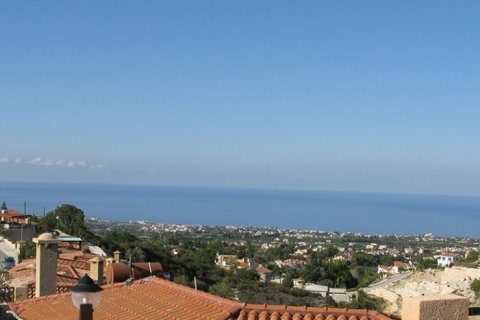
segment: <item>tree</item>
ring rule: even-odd
[[[479,253],[476,251],[470,251],[467,255],[465,259],[466,262],[475,262],[477,261],[479,257]]]
[[[8,209],[7,205],[5,201],[3,201],[1,208],[1,210],[8,210]]]
[[[35,257],[36,253],[36,247],[32,242],[28,242],[26,243],[25,243],[20,246],[20,250],[18,258],[19,263],[20,262],[25,259],[30,259]]]
[[[141,248],[137,246],[132,249],[127,250],[126,254],[127,258],[130,258],[132,262],[144,262],[146,258],[146,256],[144,252]]]
[[[215,295],[226,298],[232,298],[236,297],[228,282],[225,278],[223,281],[215,284],[209,287],[209,292]]]
[[[48,213],[45,217],[40,220],[39,230],[42,232],[50,232],[58,229],[72,236],[77,236],[94,243],[100,243],[100,238],[95,235],[84,226],[84,212],[80,209],[73,205],[67,204],[62,204],[61,206],[57,206],[56,209]]]
[[[471,288],[473,292],[474,291],[477,297],[480,295],[480,280],[478,279],[474,279],[471,284]]]
[[[52,231],[55,229],[59,229],[64,232],[71,235],[80,236],[86,231],[84,224],[84,212],[78,208],[73,205],[67,204],[62,204],[61,206],[57,206],[57,208],[46,215],[42,222],[46,225],[48,231]]]
[[[282,285],[286,288],[292,288],[293,286],[293,282],[292,277],[290,273],[287,273],[284,278],[282,282]]]
[[[384,307],[385,301],[382,299],[369,296],[363,291],[359,289],[358,294],[356,301],[353,302],[345,306],[348,308],[359,309],[365,309],[381,311],[385,308]]]

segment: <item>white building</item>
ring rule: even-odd
[[[458,260],[460,256],[456,254],[448,252],[445,253],[442,253],[442,254],[439,259],[438,257],[437,263],[439,267],[447,267],[451,266],[454,262]]]

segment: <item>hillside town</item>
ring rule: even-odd
[[[29,301],[45,295],[67,292],[86,274],[99,285],[112,285],[150,277],[155,277],[184,286],[207,291],[220,298],[258,305],[285,303],[323,308],[358,308],[375,309],[393,316],[402,314],[402,305],[405,297],[430,296],[438,294],[455,294],[466,298],[471,309],[477,305],[480,291],[480,272],[478,266],[479,239],[426,235],[375,235],[307,230],[286,230],[274,228],[186,225],[171,225],[139,221],[120,222],[99,220],[95,218],[84,218],[81,210],[69,205],[63,205],[43,217],[6,209],[1,210],[2,239],[0,246],[3,270],[1,296],[10,314]],[[57,267],[42,267],[42,260],[56,262]],[[81,223],[68,225],[76,215],[82,218]],[[51,244],[56,248],[53,253],[48,249]],[[41,233],[50,230],[54,233]]]

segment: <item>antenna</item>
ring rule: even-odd
[[[129,256],[129,264],[128,262],[130,274],[130,279],[134,278],[133,277],[132,266],[131,253]]]
[[[195,275],[194,277],[194,281],[195,291],[197,291],[197,280]]]

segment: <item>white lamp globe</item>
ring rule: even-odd
[[[72,301],[76,308],[79,309],[81,304],[91,304],[94,310],[100,302],[101,297],[101,293],[100,293],[103,289],[97,285],[95,283],[88,275],[84,275],[84,278],[80,279],[77,285],[71,288]]]

